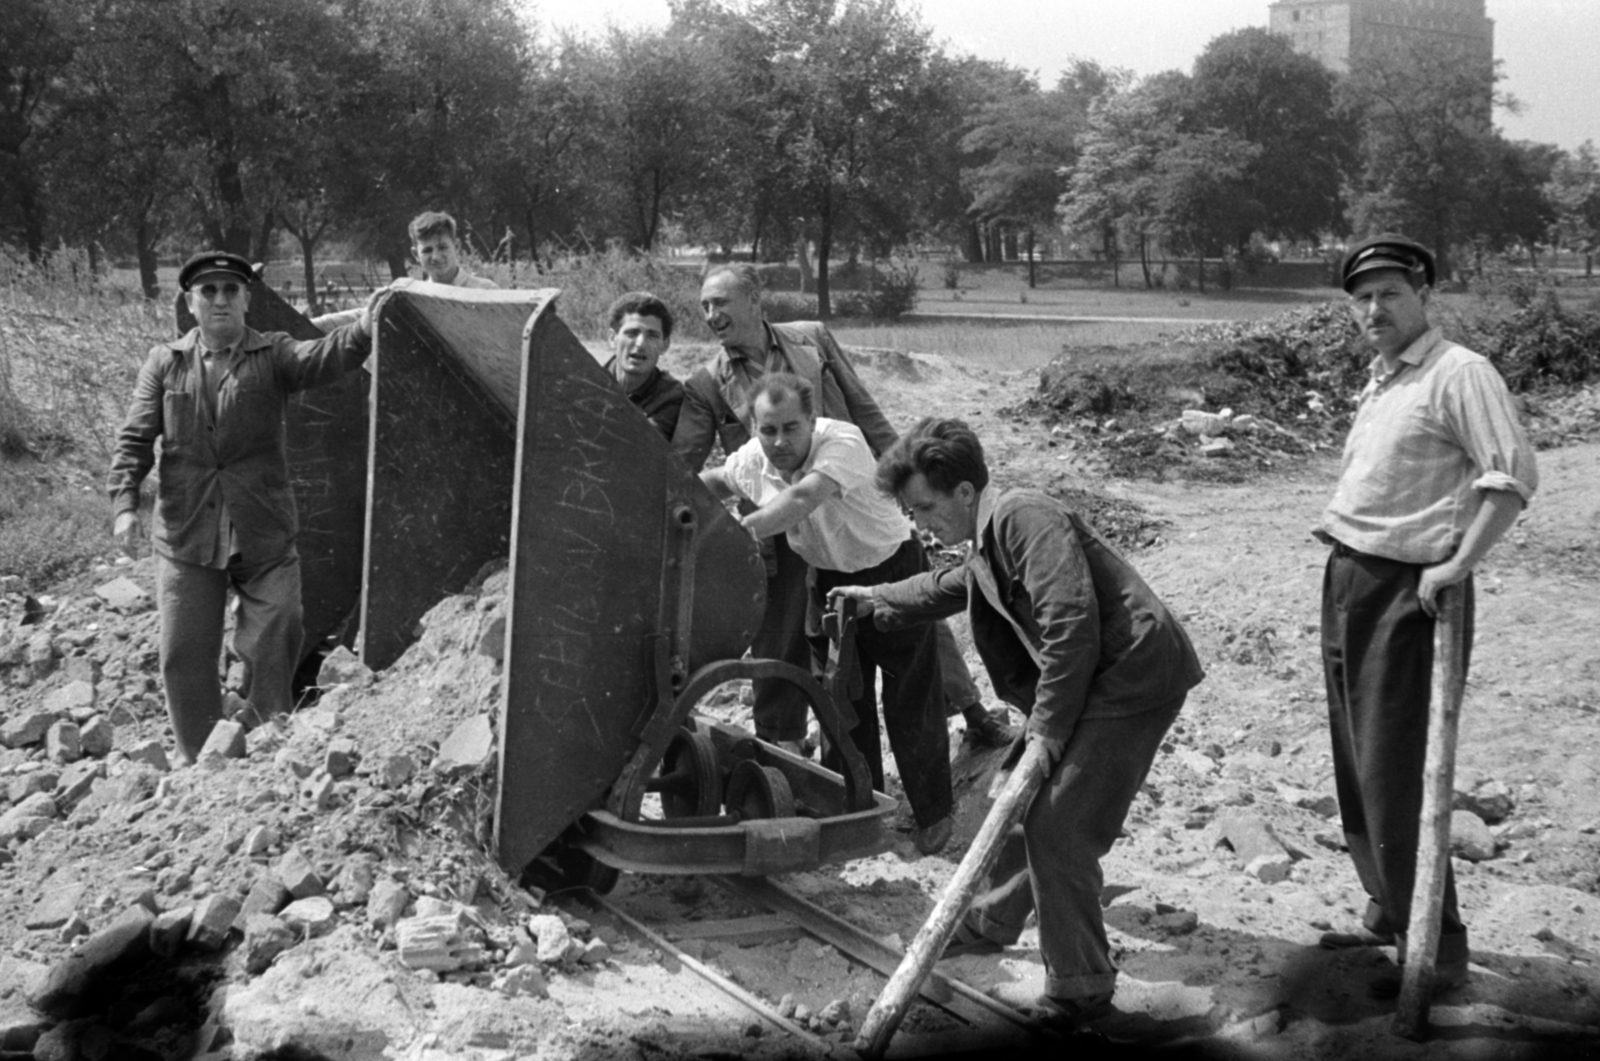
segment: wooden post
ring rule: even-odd
[[[1038,742],[1030,741],[937,905],[913,941],[897,969],[864,1020],[854,1048],[867,1059],[881,1058],[923,981],[935,965],[998,856],[1003,842],[1013,825],[1022,817],[1047,776],[1049,766],[1046,752]]]
[[[1426,1038],[1441,926],[1445,882],[1448,868],[1455,754],[1465,679],[1464,591],[1459,584],[1442,588],[1438,595],[1437,656],[1427,741],[1418,855],[1406,942],[1406,955],[1401,991],[1392,1026],[1394,1033],[1416,1041]]]

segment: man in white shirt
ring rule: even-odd
[[[744,498],[758,507],[739,521],[758,539],[785,533],[789,546],[811,566],[809,632],[815,635],[827,593],[836,585],[901,580],[927,569],[924,550],[898,505],[875,487],[876,461],[860,429],[851,423],[816,416],[811,385],[792,373],[771,373],[757,383],[746,416],[754,435],[719,467],[702,472],[702,480],[721,498]],[[865,622],[855,629],[864,692],[853,704],[859,722],[849,735],[866,758],[876,787],[884,787],[874,691],[875,674],[882,671],[884,723],[916,825],[915,844],[922,854],[936,853],[949,841],[953,803],[948,737],[935,628],[930,622],[887,633]],[[826,644],[812,636],[814,664]],[[837,768],[835,755],[822,761]]]

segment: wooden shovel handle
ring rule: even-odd
[[[864,1020],[854,1048],[869,1060],[881,1058],[921,985],[940,957],[1000,852],[1001,846],[1010,829],[1024,814],[1049,773],[1048,755],[1040,743],[1031,740],[936,906],[906,952],[904,958]]]
[[[1464,691],[1466,645],[1464,587],[1459,584],[1443,587],[1438,594],[1437,661],[1429,718],[1418,855],[1406,942],[1406,957],[1397,1009],[1392,1026],[1395,1033],[1416,1041],[1426,1037],[1440,934],[1445,884],[1449,863],[1454,766],[1461,705]]]

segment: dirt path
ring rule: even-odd
[[[1189,1040],[1211,1057],[1270,1058],[1600,1058],[1600,661],[1595,648],[1600,621],[1600,444],[1541,453],[1543,489],[1524,519],[1481,568],[1477,651],[1464,709],[1458,787],[1502,800],[1493,859],[1455,862],[1475,953],[1470,983],[1434,1006],[1439,1035],[1419,1046],[1390,1035],[1388,1008],[1367,998],[1364,982],[1393,959],[1392,951],[1330,953],[1315,946],[1322,930],[1352,926],[1365,899],[1338,841],[1318,645],[1317,594],[1325,553],[1307,534],[1333,486],[1334,465],[1324,461],[1245,486],[1101,481],[1088,445],[1005,412],[1034,388],[1035,375],[974,369],[937,358],[874,350],[863,357],[863,375],[898,425],[934,410],[968,417],[983,437],[999,483],[1107,491],[1163,520],[1133,562],[1188,626],[1208,672],[1159,757],[1106,864],[1105,906],[1121,977],[1115,1033],[1146,1043]],[[342,1060],[781,1056],[794,1052],[776,1035],[751,1036],[749,1018],[677,964],[571,900],[557,903],[575,936],[611,947],[602,962],[546,966],[548,993],[508,997],[496,985],[519,918],[472,833],[486,796],[473,778],[446,780],[424,770],[453,726],[493,711],[500,683],[497,665],[477,649],[499,606],[488,592],[450,598],[430,615],[425,636],[390,672],[343,689],[276,736],[260,730],[247,759],[166,774],[120,761],[66,819],[0,853],[0,1016],[12,1019],[23,977],[69,952],[62,928],[26,928],[42,901],[81,884],[76,913],[95,932],[142,894],[167,911],[219,894],[241,895],[295,846],[322,871],[338,904],[337,927],[286,952],[262,975],[245,974],[239,949],[205,967],[215,1018],[227,1025],[208,1057],[254,1057],[290,1042]],[[109,570],[57,587],[52,629],[65,658],[48,678],[0,686],[0,719],[21,716],[77,681],[94,681],[122,750],[166,733],[154,685],[153,615],[115,616],[93,598]],[[961,747],[959,721],[952,734],[960,805],[955,842],[941,857],[918,858],[904,833],[880,856],[788,878],[790,886],[877,936],[910,941],[980,822],[996,756]],[[441,974],[400,968],[389,935],[370,926],[347,868],[360,861],[419,896],[477,898],[494,956],[486,967]],[[785,994],[816,1011],[843,1000],[859,1021],[883,982],[811,941],[787,940],[748,946],[701,944],[694,954],[776,1004]],[[649,920],[724,918],[752,911],[703,881],[625,875],[614,900]],[[1011,1002],[1028,1002],[1044,984],[1033,928],[1002,955],[951,960],[943,970]],[[1273,884],[1251,876],[1221,838],[1229,815],[1252,815],[1273,826],[1294,860]],[[933,1054],[984,1046],[936,1009],[913,1009],[896,1049]],[[298,774],[323,761],[335,739],[351,742],[364,765],[323,804],[307,804]],[[11,799],[53,766],[35,746],[0,751],[0,776]],[[405,754],[424,772],[399,786],[381,782],[376,765]],[[669,366],[681,370],[705,351],[674,349]],[[748,713],[735,696],[718,708],[731,719]],[[148,564],[121,571],[148,583]]]

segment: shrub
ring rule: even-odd
[[[546,251],[542,267],[526,261],[472,264],[471,270],[491,278],[505,287],[561,289],[556,312],[578,337],[594,340],[610,337],[606,313],[614,299],[627,291],[652,291],[668,305],[675,318],[675,336],[710,339],[698,309],[701,272],[697,266],[673,264],[662,258],[636,254],[614,245],[604,250]]]
[[[945,259],[941,267],[941,281],[944,288],[950,290],[956,290],[959,286],[961,272],[959,259],[952,257]]]
[[[920,285],[917,268],[909,263],[891,263],[887,268],[873,272],[868,290],[843,293],[834,302],[834,310],[838,315],[886,320],[896,319],[915,308],[917,296]]]
[[[768,321],[777,323],[804,320],[817,320],[819,313],[816,297],[790,292],[775,292],[768,290],[763,297],[763,310]]]

